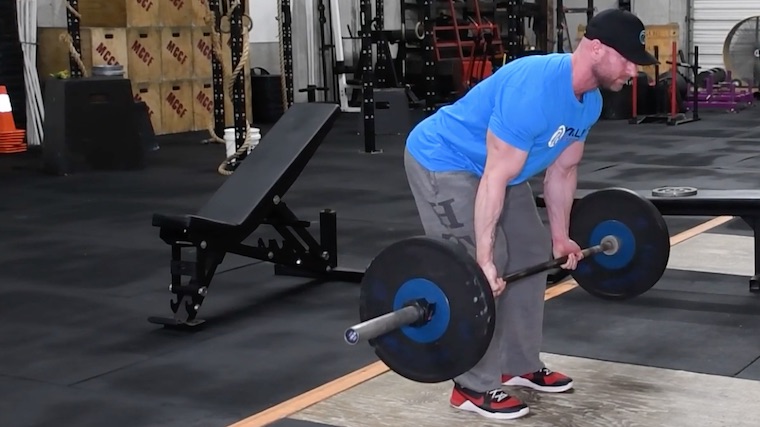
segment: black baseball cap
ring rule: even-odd
[[[658,63],[654,56],[645,50],[646,34],[645,26],[642,21],[632,13],[624,10],[614,8],[605,10],[595,15],[588,23],[584,37],[593,40],[598,40],[603,44],[612,48],[625,58],[638,65],[653,65]]]

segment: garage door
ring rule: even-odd
[[[704,68],[724,67],[723,54],[723,45],[730,30],[741,21],[752,16],[760,15],[760,1],[756,0],[693,0],[692,21],[692,46],[699,46],[699,65]]]

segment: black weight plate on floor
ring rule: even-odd
[[[481,269],[463,247],[446,240],[428,237],[413,237],[392,244],[378,254],[367,269],[361,285],[360,316],[362,322],[399,309],[406,300],[422,298],[445,304],[445,307],[437,307],[432,320],[418,330],[413,327],[406,327],[369,341],[378,357],[392,370],[404,377],[417,382],[434,383],[449,380],[468,371],[480,361],[488,347],[493,336],[495,308],[493,294]]]
[[[635,297],[646,292],[656,284],[665,272],[670,254],[670,239],[667,225],[663,217],[653,203],[630,190],[619,188],[611,188],[593,192],[574,203],[571,214],[570,227],[570,237],[582,248],[598,245],[605,234],[613,234],[619,239],[620,247],[617,254],[611,256],[600,253],[582,260],[571,274],[580,286],[592,295],[602,298],[623,300]]]

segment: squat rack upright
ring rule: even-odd
[[[375,0],[375,11],[377,16],[373,18],[372,7],[372,0],[360,0],[360,31],[361,47],[359,61],[357,65],[361,73],[363,128],[365,153],[376,153],[375,122],[375,106],[374,89],[376,84],[381,85],[386,84],[384,77],[386,73],[388,64],[392,62],[383,46],[379,47],[377,55],[378,63],[376,71],[373,62],[373,47],[379,43],[387,43],[387,38],[383,35],[384,29],[384,0]],[[435,110],[436,101],[435,96],[435,63],[433,39],[433,9],[435,0],[402,0],[402,27],[399,35],[403,45],[407,33],[404,20],[406,7],[416,3],[419,8],[423,32],[425,88],[425,97],[423,109],[426,115],[432,114]],[[400,47],[399,54],[406,51]],[[379,78],[376,83],[376,72],[377,71]]]
[[[564,33],[567,14],[585,13],[587,18],[586,22],[588,23],[593,17],[595,12],[594,0],[587,0],[587,7],[575,8],[568,8],[564,7],[564,0],[556,0],[556,11],[557,49],[556,47],[558,53],[564,53]]]

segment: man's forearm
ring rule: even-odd
[[[566,169],[548,169],[546,175],[544,185],[544,195],[550,226],[551,236],[554,241],[568,239],[570,214],[577,185],[577,169],[574,167]]]
[[[504,203],[506,190],[506,185],[500,185],[490,181],[485,175],[480,182],[475,201],[474,216],[474,224],[476,252],[477,262],[481,265],[485,265],[493,262],[493,250],[495,238],[496,225],[501,215]]]

